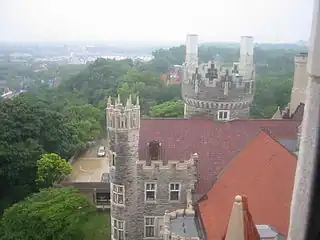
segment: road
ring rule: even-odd
[[[101,177],[103,173],[109,172],[109,160],[107,155],[104,157],[97,157],[97,153],[98,149],[101,145],[101,143],[106,143],[106,141],[104,140],[99,143],[86,151],[84,155],[75,160],[72,165],[71,181],[76,182],[99,182],[101,181]]]

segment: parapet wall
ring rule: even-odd
[[[138,160],[137,163],[137,169],[140,170],[146,171],[151,170],[185,170],[189,169],[194,166],[198,166],[197,165],[199,158],[199,157],[197,153],[193,153],[188,161],[173,161],[169,160],[166,164],[163,160],[157,161],[152,161]]]
[[[171,212],[165,211],[164,220],[164,225],[161,233],[162,237],[162,239],[167,240],[167,239],[176,240],[197,240],[201,239],[199,237],[191,236],[182,236],[178,234],[173,232],[171,228],[171,220],[175,220],[180,218],[182,226],[180,227],[189,227],[183,225],[183,219],[187,217],[195,218],[195,211],[190,203],[187,208],[183,209],[179,209]]]

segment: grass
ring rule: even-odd
[[[110,232],[111,225],[110,224],[110,212],[98,212],[94,214],[93,214],[89,221],[85,224],[84,228],[85,234],[85,240],[109,240],[111,239]]]

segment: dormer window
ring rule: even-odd
[[[148,145],[149,151],[149,155],[151,160],[158,160],[160,159],[160,155],[161,143],[158,141],[151,141],[151,143],[150,141]]]

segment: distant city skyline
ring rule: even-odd
[[[180,0],[171,1],[163,0],[157,2],[146,0],[119,0],[110,2],[102,0],[84,0],[80,1],[72,0],[65,1],[59,0],[0,0],[0,42],[94,42],[116,44],[122,43],[175,44],[184,43],[186,34],[191,33],[199,34],[199,42],[238,42],[241,35],[249,35],[254,36],[255,42],[282,43],[296,42],[301,40],[308,41],[311,24],[312,6],[313,0],[229,0],[219,1],[201,0],[188,2]]]

